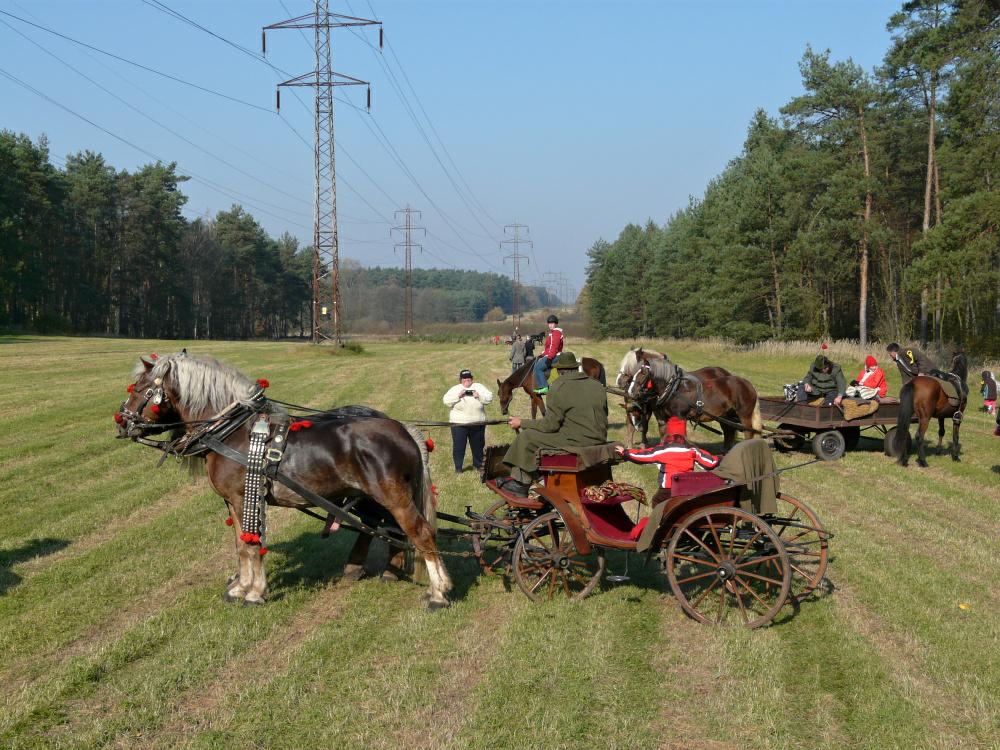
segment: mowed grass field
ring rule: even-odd
[[[532,603],[464,558],[446,560],[456,585],[450,610],[425,613],[416,583],[343,582],[339,575],[354,534],[343,531],[321,540],[319,522],[284,508],[270,513],[269,604],[258,609],[224,604],[220,595],[236,561],[221,499],[172,461],[157,469],[157,452],[114,437],[113,419],[138,354],[180,350],[213,354],[253,378],[267,377],[273,397],[318,407],[365,403],[403,419],[447,419],[440,397],[466,365],[489,387],[509,371],[504,346],[372,344],[359,356],[301,344],[143,341],[14,337],[0,339],[0,748],[993,748],[1000,747],[1000,587],[996,574],[1000,548],[1000,442],[974,396],[963,430],[963,462],[931,454],[929,469],[899,468],[870,440],[837,463],[812,465],[783,476],[783,489],[807,501],[836,535],[831,544],[830,593],[786,610],[771,627],[755,631],[699,625],[684,616],[654,564],[630,563],[631,583],[610,585],[583,602]],[[682,367],[720,364],[748,378],[765,394],[802,375],[815,351],[742,352],[715,343],[660,343]],[[467,505],[481,510],[494,500],[472,471],[454,475],[447,429],[435,429],[432,462],[442,510],[461,514]],[[612,375],[628,344],[605,342],[570,347],[604,361]],[[652,467],[623,466],[615,476],[653,490]],[[610,397],[614,438],[624,434],[620,399]],[[861,358],[833,350],[850,378]],[[488,442],[507,442],[512,434],[504,427],[489,427]],[[719,438],[702,431],[691,434],[709,449],[720,447]],[[524,393],[515,396],[514,413],[527,413]],[[777,458],[783,466],[810,458],[799,454]],[[625,559],[613,554],[608,567],[619,574]]]

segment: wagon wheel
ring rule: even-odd
[[[782,423],[778,425],[780,430],[795,432],[795,436],[774,436],[774,444],[777,449],[783,452],[792,452],[801,450],[805,442],[805,437],[792,425]]]
[[[850,451],[855,449],[859,442],[861,435],[861,428],[854,426],[849,427],[841,427],[838,431],[843,435],[845,442],[845,450]]]
[[[897,427],[893,427],[885,432],[884,441],[884,451],[885,455],[894,458],[898,458],[898,454],[893,444],[898,428]]]
[[[812,449],[817,458],[827,461],[834,461],[839,459],[844,455],[846,447],[846,443],[844,435],[836,429],[817,433],[812,440]]]
[[[496,525],[485,525],[481,532],[473,534],[472,540],[474,554],[485,572],[489,575],[509,575],[511,571],[511,552],[517,537],[516,526],[526,524],[527,520],[522,518],[520,514],[511,513],[505,500],[497,500],[481,515],[494,521]]]
[[[777,499],[777,513],[773,516],[768,515],[764,518],[784,544],[791,569],[789,601],[798,603],[810,595],[823,581],[828,563],[828,541],[831,536],[813,510],[801,501],[791,496],[778,494]]]
[[[698,621],[710,624],[739,623],[749,628],[755,628],[770,622],[785,603],[790,589],[791,567],[788,556],[778,535],[762,518],[738,508],[709,507],[695,513],[684,522],[672,536],[667,552],[667,575],[672,590],[685,612]]]
[[[551,600],[561,595],[574,600],[584,599],[597,587],[604,573],[605,561],[603,550],[595,547],[589,555],[580,555],[558,512],[548,512],[535,519],[524,527],[514,549],[513,558],[513,576],[519,587],[533,601]]]

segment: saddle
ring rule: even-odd
[[[967,397],[968,393],[967,385],[954,373],[939,371],[935,371],[929,375],[937,380],[948,399],[951,406],[957,408],[959,407],[963,399]]]

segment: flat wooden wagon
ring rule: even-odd
[[[892,442],[899,414],[899,399],[888,397],[882,399],[877,410],[868,416],[847,420],[841,407],[831,405],[811,406],[805,403],[790,402],[779,396],[760,396],[759,402],[762,419],[776,424],[785,434],[774,437],[775,446],[782,450],[801,450],[810,440],[812,452],[819,458],[825,460],[836,460],[842,457],[846,451],[856,447],[863,432],[873,430],[881,436],[886,454],[892,456]]]

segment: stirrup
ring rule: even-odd
[[[543,388],[535,389],[534,392],[537,395],[546,395],[549,390],[548,386]]]

